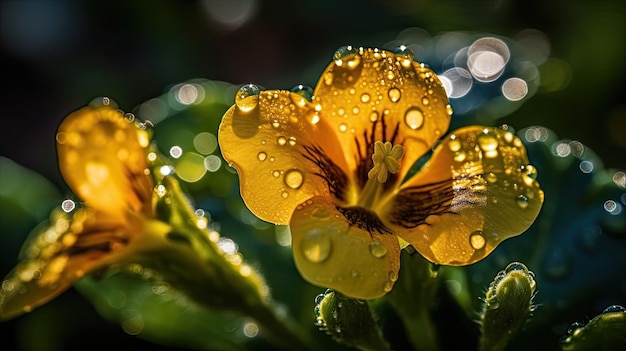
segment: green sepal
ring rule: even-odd
[[[338,341],[347,345],[363,350],[389,350],[389,345],[384,339],[374,317],[367,301],[352,299],[345,296],[339,293],[329,289],[323,294],[318,295],[315,308],[316,316],[316,324],[322,332],[324,331]]]
[[[534,308],[533,303],[536,287],[533,273],[523,264],[519,262],[513,262],[497,274],[487,290],[484,300],[483,309],[480,316],[481,333],[479,349],[483,351],[492,351],[503,350],[513,336],[517,333],[530,317]]]
[[[568,334],[561,339],[561,350],[566,351],[605,351],[622,349],[626,344],[626,309],[618,305],[613,305],[608,307],[599,315],[595,317],[585,325],[581,323],[573,323],[568,329]]]

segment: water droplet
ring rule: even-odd
[[[453,107],[452,109],[451,105],[447,104],[449,105],[446,105],[446,111],[449,116],[451,116],[453,113]]]
[[[430,101],[428,97],[423,97],[422,99],[422,103],[425,107],[426,106],[430,103]]]
[[[293,189],[297,189],[301,187],[303,183],[304,178],[302,172],[296,169],[292,169],[285,172],[284,179],[285,184],[289,187]]]
[[[579,329],[584,327],[585,326],[583,323],[579,322],[573,322],[567,329],[567,334],[572,335]]]
[[[424,123],[424,117],[423,113],[420,109],[415,107],[408,108],[405,114],[405,122],[408,127],[414,130],[422,127]]]
[[[386,292],[388,292],[392,290],[393,286],[393,282],[389,282],[389,281],[384,284],[383,289]]]
[[[236,94],[235,98],[235,102],[238,108],[243,112],[248,112],[252,110],[257,107],[259,99],[260,90],[257,85],[251,84],[247,84],[240,88]]]
[[[517,205],[522,209],[524,209],[528,207],[529,202],[528,198],[524,195],[520,194],[522,195],[518,195],[516,199]]]
[[[126,113],[124,116],[127,121],[129,122],[133,122],[135,119],[135,115],[132,113]]]
[[[611,313],[622,312],[622,313],[626,312],[626,308],[620,305],[612,305],[610,306],[609,306],[602,311],[603,314],[607,313]]]
[[[346,132],[348,128],[346,124],[345,123],[341,123],[339,126],[339,130],[342,132]]]
[[[294,136],[290,136],[292,137],[289,137],[288,141],[289,145],[294,146],[296,143],[296,138]]]
[[[304,97],[307,101],[311,102],[312,100],[313,92],[313,88],[309,86],[303,85],[297,85],[291,89],[291,91]]]
[[[485,302],[485,306],[487,309],[491,309],[491,310],[499,308],[499,301],[497,298],[493,297],[491,298]]]
[[[279,136],[277,139],[277,144],[282,146],[286,144],[287,143],[287,139],[283,136]]]
[[[537,172],[536,168],[532,165],[528,164],[530,165],[522,166],[522,169],[521,169],[523,173],[522,178],[524,182],[527,186],[529,186],[533,185],[537,176]]]
[[[314,125],[318,123],[319,123],[320,119],[319,112],[316,112],[312,115],[310,123]]]
[[[273,128],[279,128],[280,126],[280,122],[278,120],[274,119],[271,124]]]
[[[400,45],[400,46],[394,49],[393,51],[396,56],[412,60],[414,57],[414,53],[411,49],[404,45]]]
[[[491,172],[488,172],[485,177],[488,182],[493,184],[493,183],[497,182],[497,175],[495,173]]]
[[[448,146],[451,152],[456,152],[460,150],[462,145],[460,140],[459,140],[455,138],[451,137],[451,139],[448,143]]]
[[[104,106],[108,106],[110,103],[110,99],[107,97],[103,97],[102,99],[102,103]]]
[[[399,101],[401,97],[401,93],[400,89],[393,87],[395,88],[390,88],[388,91],[388,95],[391,101],[394,102],[394,103]]]
[[[279,177],[281,173],[282,172],[278,170],[274,170],[273,172],[272,170],[272,175],[275,177]]]
[[[359,53],[358,49],[350,45],[346,45],[348,46],[343,46],[337,49],[334,54],[333,57],[334,60],[340,60],[355,54]]]
[[[331,252],[332,248],[332,244],[330,239],[326,232],[318,229],[314,229],[309,231],[303,239],[301,244],[301,248],[302,252],[306,258],[310,261],[314,263],[320,263],[326,260],[329,256]]]
[[[522,263],[520,262],[513,262],[508,264],[504,270],[506,274],[516,271],[520,271],[526,274],[529,274],[528,268]]]
[[[484,152],[485,157],[490,158],[496,157],[498,153],[497,149],[499,144],[497,137],[490,133],[484,133],[480,135],[477,138],[480,149]]]
[[[267,156],[268,155],[264,152],[259,152],[257,156],[259,161],[263,161],[266,160]]]
[[[486,241],[481,231],[476,231],[472,233],[471,233],[469,238],[470,242],[470,246],[471,245],[473,249],[478,250],[482,249],[485,247]]]
[[[378,112],[376,111],[372,111],[370,115],[369,114],[369,119],[371,122],[375,122],[377,121],[379,116],[378,117]]]
[[[467,155],[466,154],[464,151],[460,151],[456,153],[455,152],[454,159],[457,162],[461,162],[465,160]]]
[[[333,56],[335,64],[339,67],[345,67],[350,69],[354,69],[359,65],[361,61],[361,57],[357,48],[350,46],[343,46],[336,51]]]
[[[334,76],[332,72],[326,72],[325,74],[324,72],[323,79],[324,83],[329,86],[332,85],[334,78]]]
[[[366,103],[370,101],[371,97],[370,94],[366,93],[363,93],[360,98],[360,99],[362,103]]]
[[[287,191],[283,191],[281,194],[282,198],[286,198],[284,199],[288,198],[289,194]]]
[[[387,249],[385,247],[381,242],[377,241],[373,241],[369,246],[370,253],[376,258],[380,258],[384,257],[387,253]]]

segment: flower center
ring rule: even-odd
[[[389,173],[396,174],[400,168],[399,160],[403,156],[404,150],[402,145],[397,144],[392,146],[391,142],[376,141],[374,145],[374,152],[372,156],[373,163],[373,167],[368,173],[368,180],[359,197],[358,206],[371,209],[381,187],[389,178]]]

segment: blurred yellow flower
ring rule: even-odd
[[[24,246],[18,266],[3,280],[0,292],[0,319],[9,319],[45,303],[60,294],[85,275],[122,260],[137,251],[150,249],[150,244],[141,242],[142,233],[149,231],[153,233],[166,233],[169,229],[167,224],[154,220],[153,193],[153,182],[146,160],[146,151],[150,141],[149,132],[108,104],[109,100],[104,98],[105,105],[85,107],[67,116],[59,127],[56,139],[60,171],[68,186],[83,203],[82,207],[72,211],[72,205],[52,211],[49,223],[44,224]]]
[[[290,91],[271,90],[261,91],[254,85],[244,86],[237,94],[234,105],[224,115],[219,132],[219,142],[224,158],[238,171],[242,196],[249,209],[261,219],[273,223],[290,225],[295,264],[305,279],[314,284],[335,289],[353,298],[370,299],[389,292],[398,276],[400,249],[409,244],[431,262],[448,265],[467,265],[483,259],[502,241],[523,232],[532,224],[542,205],[543,195],[536,180],[536,169],[528,163],[525,149],[520,140],[506,128],[471,126],[456,130],[445,136],[452,113],[444,88],[433,71],[414,61],[410,51],[400,50],[395,53],[383,50],[347,46],[337,51],[331,64],[326,68],[312,94],[304,86]],[[432,150],[432,156],[416,174],[411,170],[415,162]]]

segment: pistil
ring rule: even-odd
[[[404,152],[402,145],[397,144],[392,146],[391,142],[376,141],[374,145],[374,152],[372,156],[373,163],[373,167],[368,173],[368,180],[359,197],[358,206],[369,209],[371,209],[381,187],[389,178],[389,173],[396,174],[400,168],[399,161]]]

